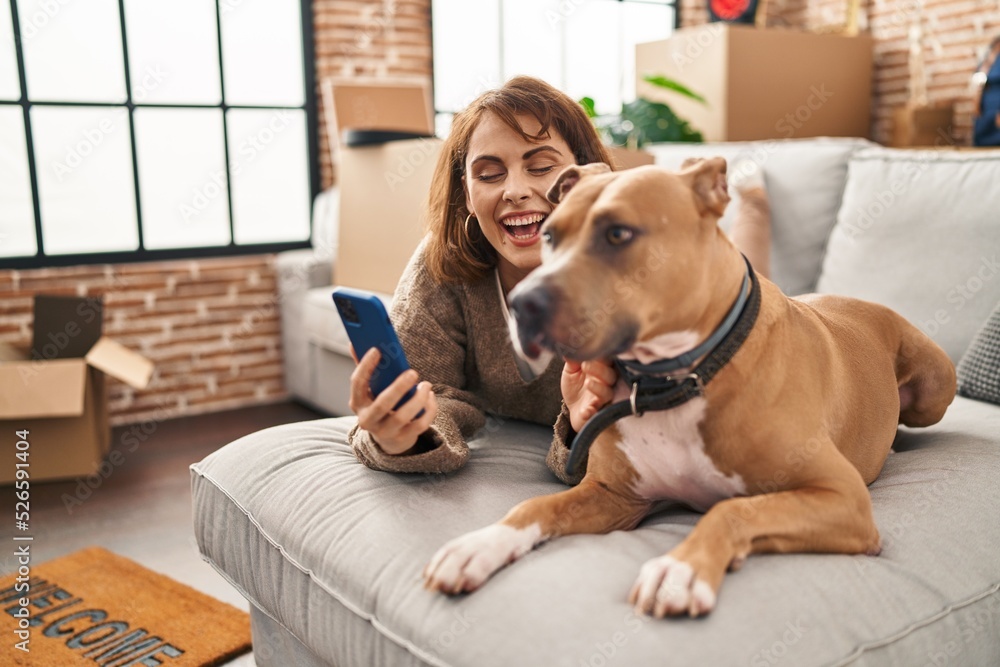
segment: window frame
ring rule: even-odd
[[[124,0],[118,0],[126,95],[124,104],[77,102],[31,102],[26,94],[27,84],[17,0],[10,0],[11,19],[20,87],[20,97],[18,101],[0,100],[0,106],[21,106],[24,127],[36,238],[36,255],[13,257],[0,256],[0,269],[27,269],[99,264],[113,264],[265,254],[312,247],[312,224],[309,220],[309,236],[306,240],[255,244],[236,244],[235,239],[227,112],[231,109],[288,109],[304,111],[307,130],[307,154],[309,174],[309,209],[311,218],[314,199],[321,189],[319,162],[315,51],[312,8],[310,0],[300,0],[305,100],[302,106],[229,105],[226,101],[220,0],[215,1],[220,92],[220,104],[185,104],[137,103],[133,101],[125,15]],[[30,111],[32,106],[125,108],[128,114],[139,245],[136,250],[92,253],[46,255],[44,249],[40,201]],[[227,245],[158,249],[146,249],[143,243],[142,205],[136,143],[134,112],[137,107],[171,109],[218,109],[222,111],[224,153],[227,177],[226,197],[229,214],[230,241]]]

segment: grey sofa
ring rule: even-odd
[[[754,557],[724,581],[717,609],[707,618],[658,621],[634,616],[624,599],[641,563],[676,546],[700,516],[682,507],[666,508],[630,532],[564,538],[540,548],[497,574],[480,592],[451,599],[422,589],[420,572],[432,553],[448,539],[494,521],[520,500],[565,488],[546,470],[544,460],[551,433],[545,427],[494,419],[471,440],[472,456],[465,468],[448,476],[395,475],[370,471],[358,462],[344,441],[351,417],[323,419],[268,429],[233,442],[191,467],[195,533],[203,556],[251,602],[255,655],[258,665],[463,665],[600,667],[606,665],[1000,665],[1000,406],[958,397],[940,424],[920,431],[901,428],[883,473],[870,489],[885,548],[879,557],[798,554]],[[773,265],[774,278],[789,294],[815,290],[850,294],[888,303],[935,337],[956,361],[1000,298],[1000,188],[1000,153],[890,151],[849,139],[653,148],[658,163],[673,167],[690,154],[751,155],[762,164],[771,198],[775,231]],[[336,351],[340,333],[329,327],[336,315],[318,296],[317,311],[292,322],[331,364],[311,369],[342,393],[352,364]]]

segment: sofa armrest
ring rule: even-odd
[[[332,272],[332,262],[310,249],[283,252],[277,255],[276,264],[278,299],[280,310],[282,344],[284,357],[284,371],[286,387],[292,396],[309,401],[313,400],[315,379],[309,359],[309,337],[303,325],[305,298],[310,289],[329,285]]]

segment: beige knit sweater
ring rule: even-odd
[[[519,375],[495,277],[492,273],[472,284],[446,285],[438,284],[427,270],[422,244],[410,261],[396,289],[390,315],[411,366],[423,380],[430,381],[437,398],[438,413],[431,427],[422,435],[412,453],[395,456],[386,454],[366,431],[355,426],[348,439],[359,460],[372,469],[395,472],[450,472],[462,466],[470,456],[466,440],[487,423],[485,413],[491,414],[491,423],[513,418],[554,426],[554,437],[546,460],[551,471],[568,485],[578,483],[582,473],[570,479],[564,471],[572,435],[568,411],[561,399],[560,382],[563,362],[555,357],[542,375],[527,383]]]

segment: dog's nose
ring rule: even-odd
[[[539,345],[544,337],[545,330],[552,317],[552,308],[553,298],[551,292],[543,286],[539,285],[524,291],[520,291],[514,294],[509,304],[511,313],[516,323],[517,333],[522,349],[529,358],[536,358],[541,351]]]
[[[550,316],[552,298],[549,291],[541,285],[515,295],[510,304],[511,312],[519,322],[538,321],[541,325]]]

